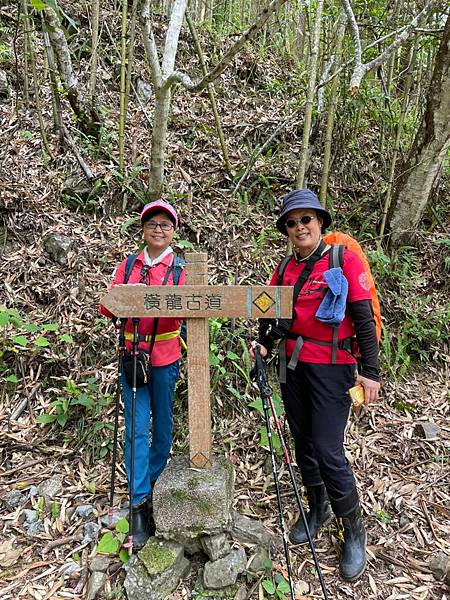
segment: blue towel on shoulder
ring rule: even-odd
[[[320,321],[329,325],[334,328],[338,328],[345,316],[346,304],[348,289],[348,282],[344,275],[341,267],[336,267],[328,270],[324,272],[323,276],[329,287],[329,288],[318,309],[315,316]]]

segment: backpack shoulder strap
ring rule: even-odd
[[[329,269],[334,268],[341,267],[342,269],[343,263],[343,258],[344,254],[345,246],[341,244],[331,244],[331,250],[329,256]]]
[[[127,283],[131,274],[133,268],[138,255],[129,255],[127,258],[126,262],[125,271],[124,282],[122,283]]]
[[[340,267],[341,269],[343,265],[343,260],[345,247],[343,244],[331,244],[331,250],[329,256],[329,269]],[[338,333],[339,327],[335,327],[337,328],[333,328],[332,347],[332,357],[331,364],[335,364],[337,355],[338,343]]]
[[[289,255],[284,257],[280,263],[279,262],[278,268],[277,285],[280,286],[283,284],[283,279],[285,270],[288,264],[292,257],[292,255]]]
[[[181,274],[181,273],[184,269],[186,264],[185,260],[177,256],[174,257],[173,266],[173,282],[176,287],[179,283],[179,281]]]

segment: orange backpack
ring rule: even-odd
[[[358,242],[354,238],[347,234],[337,231],[328,233],[323,236],[323,240],[328,244],[332,246],[343,246],[357,254],[363,263],[369,286],[374,317],[376,328],[376,333],[377,341],[380,342],[382,330],[381,323],[381,316],[380,305],[374,281],[368,261],[363,250]]]

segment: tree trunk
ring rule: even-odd
[[[100,132],[100,119],[96,110],[85,101],[80,91],[77,78],[73,69],[70,52],[64,32],[62,29],[57,15],[52,8],[48,7],[45,10],[45,18],[48,24],[48,31],[55,55],[61,81],[70,104],[78,120],[78,124],[81,130],[86,134],[98,140]]]
[[[171,97],[171,87],[157,89],[155,95],[155,105],[153,125],[151,152],[151,160],[148,193],[151,200],[155,200],[160,198],[163,190],[164,174],[165,151],[167,143],[167,128]]]
[[[310,63],[308,85],[307,97],[305,105],[305,113],[303,127],[302,145],[300,154],[298,171],[296,181],[297,188],[303,188],[305,184],[305,179],[307,167],[309,150],[309,141],[310,135],[316,83],[318,58],[320,47],[320,41],[321,21],[323,5],[323,0],[318,0],[315,16],[315,20],[312,45],[310,55]]]
[[[391,237],[390,243],[395,247],[410,241],[425,209],[429,200],[433,186],[440,173],[441,167],[450,146],[450,15],[446,22],[441,42],[436,58],[435,65],[428,93],[426,107],[422,121],[405,164],[394,195],[389,218]]]

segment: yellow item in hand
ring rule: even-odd
[[[349,394],[352,401],[352,403],[354,407],[358,407],[363,405],[365,401],[364,387],[360,384],[358,384],[348,390],[348,394]]]

